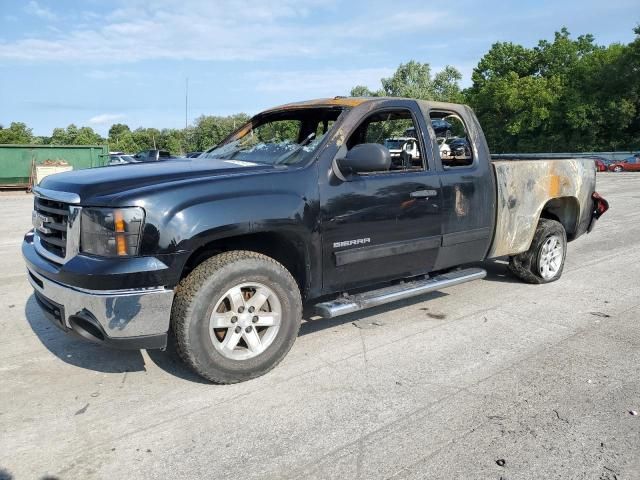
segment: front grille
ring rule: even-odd
[[[37,230],[38,237],[43,248],[49,252],[62,260],[66,257],[67,251],[67,239],[68,223],[70,211],[67,203],[52,200],[36,196],[34,203],[34,208],[37,213],[47,218],[48,221],[43,222],[43,228]]]

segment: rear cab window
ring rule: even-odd
[[[430,119],[431,127],[435,135],[442,165],[444,169],[468,167],[474,164],[473,150],[465,123],[457,113],[450,111],[436,110],[430,112]]]

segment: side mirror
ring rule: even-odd
[[[345,173],[354,173],[380,171],[384,171],[389,170],[391,163],[391,156],[389,150],[382,145],[375,143],[366,143],[354,146],[347,154],[345,158],[338,161],[339,168]]]

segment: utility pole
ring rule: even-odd
[[[188,136],[188,88],[189,80],[186,76],[185,95],[185,126],[183,138],[183,147],[185,155],[187,154],[189,144],[187,136]]]
[[[188,97],[189,79],[190,78],[186,77],[185,100],[185,130],[187,129],[188,125]]]

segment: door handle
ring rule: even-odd
[[[418,191],[411,192],[410,195],[413,198],[427,198],[437,196],[437,191],[435,190],[416,190]]]

